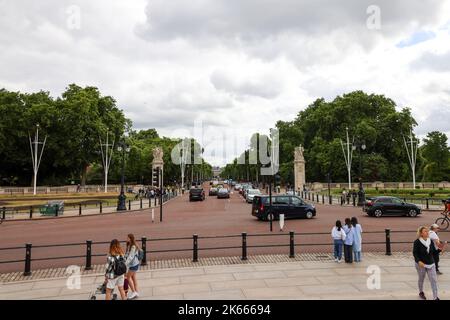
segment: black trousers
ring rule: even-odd
[[[352,263],[353,261],[353,252],[352,245],[345,245],[344,243],[344,259],[346,263]]]
[[[440,255],[441,250],[435,250],[433,253],[433,257],[435,262],[436,270],[437,271],[439,271],[439,267]]]

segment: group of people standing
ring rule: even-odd
[[[138,287],[138,283],[136,273],[138,272],[143,255],[143,252],[137,243],[133,234],[129,234],[127,238],[125,252],[123,249],[118,239],[115,239],[111,241],[107,258],[105,274],[106,296],[106,300],[111,300],[113,290],[117,287],[122,300],[139,298]]]
[[[334,254],[335,262],[340,263],[342,260],[342,255],[344,255],[344,260],[346,263],[361,262],[362,240],[362,234],[363,230],[356,217],[355,217],[345,219],[345,223],[343,226],[341,221],[337,219],[336,223],[331,232],[334,248]]]

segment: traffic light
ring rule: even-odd
[[[157,167],[153,169],[152,184],[154,186],[155,186],[159,187],[160,183],[160,169],[161,168]]]

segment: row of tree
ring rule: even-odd
[[[54,99],[48,92],[42,91],[35,93],[12,92],[5,89],[0,89],[0,112],[1,116],[0,127],[0,185],[30,185],[33,170],[30,151],[29,138],[33,139],[36,125],[39,124],[41,140],[47,135],[46,143],[39,170],[38,181],[39,185],[53,185],[97,183],[101,184],[104,178],[102,157],[100,144],[105,142],[107,131],[110,136],[110,142],[114,140],[116,145],[122,139],[131,147],[126,159],[125,173],[127,182],[150,183],[151,175],[152,150],[157,146],[163,148],[165,165],[164,176],[166,181],[173,183],[180,180],[180,166],[171,162],[171,150],[181,140],[159,136],[155,129],[136,131],[132,129],[132,123],[117,106],[116,101],[111,96],[102,96],[96,87],[81,87],[71,83],[60,97]],[[211,166],[202,160],[202,164],[188,165],[186,171],[191,180],[199,176],[212,176]],[[109,183],[119,183],[121,174],[121,160],[119,152],[113,151],[109,179]]]
[[[356,179],[360,178],[364,181],[411,181],[411,175],[408,156],[405,147],[404,138],[409,139],[410,132],[417,124],[409,108],[404,108],[399,111],[394,101],[382,95],[368,94],[361,91],[356,91],[336,97],[333,101],[327,102],[322,98],[315,101],[304,110],[299,112],[294,121],[277,121],[276,126],[279,131],[279,150],[280,174],[284,183],[293,185],[294,181],[293,163],[294,159],[294,149],[301,144],[305,147],[306,173],[307,181],[326,181],[329,174],[333,181],[347,182],[347,170],[341,143],[346,141],[346,128],[349,129],[350,140],[356,145],[365,145],[365,149],[357,148],[353,154],[352,176]],[[434,131],[427,134],[418,148],[417,165],[418,180],[427,181],[450,181],[450,153],[446,134]],[[239,165],[238,159],[227,165],[221,175],[237,179],[261,180],[259,165],[249,164],[248,159],[249,149],[240,156],[247,160],[246,165]],[[260,135],[256,134],[251,139],[256,139]],[[417,139],[413,134],[413,141]]]

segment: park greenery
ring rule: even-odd
[[[29,141],[29,135],[33,140],[36,124],[39,124],[41,141],[47,135],[47,139],[39,170],[38,185],[93,184],[103,184],[103,167],[100,145],[102,139],[104,143],[107,131],[116,144],[123,139],[130,147],[125,163],[125,175],[127,183],[140,183],[151,184],[151,174],[152,150],[156,147],[161,147],[164,152],[164,178],[168,185],[180,180],[180,167],[170,161],[170,151],[181,139],[160,137],[155,129],[141,130],[134,130],[131,122],[118,107],[114,98],[102,95],[96,87],[82,87],[71,83],[59,98],[52,98],[48,92],[42,91],[31,93],[12,92],[5,89],[0,89],[0,113],[2,117],[0,123],[0,184],[11,186],[23,186],[30,185],[32,177],[32,166]],[[119,152],[113,151],[110,172],[108,177],[109,183],[120,183],[122,157]],[[188,165],[186,169],[187,179],[194,179],[198,176],[211,176],[212,167],[202,160],[203,164]]]
[[[348,128],[350,139],[357,145],[366,144],[365,151],[355,150],[353,154],[352,175],[355,181],[360,178],[364,181],[411,181],[411,171],[404,143],[404,136],[408,139],[410,132],[417,124],[409,108],[399,109],[395,102],[383,95],[367,94],[361,91],[355,91],[338,97],[328,102],[321,98],[316,100],[304,110],[299,112],[293,121],[278,121],[275,126],[279,131],[280,173],[282,183],[292,186],[294,182],[294,148],[302,144],[305,149],[306,171],[306,181],[327,181],[328,174],[333,182],[347,182],[347,171],[340,141],[346,141],[346,128]],[[450,151],[445,133],[434,131],[428,133],[419,145],[417,160],[417,181],[450,181]],[[245,165],[239,163],[238,158],[225,167],[221,175],[229,178],[262,181],[268,178],[260,176],[259,164],[249,164],[249,150],[245,150],[240,157],[246,160]],[[260,134],[254,134],[251,139],[257,139]]]

